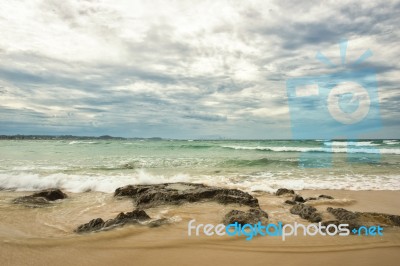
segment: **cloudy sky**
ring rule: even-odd
[[[315,58],[319,51],[337,65],[341,64],[339,40],[348,39],[346,63],[355,62],[368,48],[374,54],[357,67],[373,67],[376,72],[382,127],[376,132],[364,135],[385,138],[399,138],[400,126],[399,48],[400,38],[400,1],[185,1],[134,1],[130,0],[40,1],[27,0],[23,1],[1,1],[0,6],[0,134],[39,134],[108,135],[132,137],[203,138],[292,138],[291,119],[286,86],[288,79],[334,73],[339,70],[326,66]],[[315,105],[304,112],[308,114],[310,110],[320,113]]]

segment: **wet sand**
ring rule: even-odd
[[[131,211],[133,207],[129,199],[117,200],[110,194],[94,192],[74,194],[69,193],[69,198],[45,208],[28,208],[10,203],[12,198],[30,193],[0,191],[0,265],[108,265],[113,264],[156,265],[329,265],[398,265],[400,258],[400,228],[385,228],[383,236],[349,236],[345,237],[301,236],[287,238],[285,242],[279,237],[257,237],[248,242],[243,237],[187,236],[187,223],[192,219],[196,219],[196,223],[221,223],[222,217],[232,209],[246,209],[235,205],[222,205],[215,203],[205,203],[187,204],[180,206],[164,206],[145,211],[153,218],[167,217],[174,223],[157,228],[133,225],[105,232],[77,235],[72,231],[79,225],[97,217],[105,219],[114,217],[120,212]],[[373,211],[400,215],[400,191],[359,191],[327,190],[321,191],[308,190],[297,192],[306,197],[323,194],[332,195],[336,199],[311,202],[318,210],[323,210],[330,206],[360,211]],[[297,216],[289,213],[290,206],[282,204],[288,197],[278,197],[265,193],[255,193],[263,210],[267,211],[271,222],[283,221],[308,223]]]

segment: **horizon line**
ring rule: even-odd
[[[4,134],[0,134],[0,140],[11,139],[17,139],[22,137],[26,139],[30,140],[38,138],[44,138],[42,139],[51,138],[66,139],[73,138],[96,139],[105,140],[109,139],[120,140],[139,139],[156,140],[194,140],[192,141],[206,140],[210,141],[215,140],[230,140],[253,141],[273,140],[288,141],[303,141],[311,140],[332,141],[341,140],[339,141],[347,140],[351,141],[363,140],[400,140],[400,138],[364,138],[354,139],[338,138],[334,139],[312,138],[297,139],[293,138],[268,138],[262,139],[258,138],[250,139],[230,138],[226,137],[214,138],[178,138],[156,137],[126,137],[106,135],[95,136],[85,135],[81,136],[77,135],[64,134],[60,135],[53,135],[31,134],[16,134],[10,135]]]

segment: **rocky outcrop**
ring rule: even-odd
[[[251,207],[259,207],[258,200],[250,194],[237,189],[231,189],[207,186],[202,184],[196,184],[179,182],[181,183],[169,183],[150,185],[130,185],[116,189],[114,196],[117,197],[129,197],[133,199],[135,206],[142,209],[154,207],[162,205],[177,205],[187,203],[206,201],[214,201],[223,204],[234,204],[245,205]]]
[[[400,215],[393,215],[380,213],[370,212],[354,212],[341,208],[336,208],[328,207],[327,210],[330,213],[341,223],[346,223],[351,224],[354,228],[362,225],[367,226],[373,225],[390,226],[400,226]]]
[[[13,200],[13,203],[19,204],[23,204],[32,207],[40,207],[41,205],[45,205],[50,203],[52,201],[68,198],[66,197],[68,196],[59,189],[53,188],[55,189],[48,189],[40,191],[31,195],[20,197]]]
[[[275,195],[278,196],[284,195],[286,194],[293,195],[296,193],[292,190],[291,190],[284,188],[280,188],[276,191]]]
[[[302,218],[314,223],[320,222],[322,219],[321,215],[317,212],[316,208],[313,207],[308,205],[302,204],[295,204],[290,210],[291,213],[297,215],[298,215]]]
[[[268,214],[264,211],[258,208],[252,208],[247,211],[246,212],[238,210],[232,210],[224,216],[223,223],[226,225],[231,224],[237,222],[237,223],[242,225],[247,224],[255,224],[259,222],[259,221],[264,224],[265,224],[268,219]]]
[[[94,219],[87,223],[81,225],[77,227],[74,231],[77,233],[86,233],[91,232],[108,230],[116,227],[120,227],[129,224],[145,224],[151,227],[157,227],[162,225],[168,223],[168,219],[164,218],[152,221],[145,211],[136,209],[135,211],[129,212],[124,213],[122,212],[112,219],[105,221],[103,219],[99,218]],[[142,223],[148,221],[148,223]]]
[[[100,218],[96,218],[85,224],[78,226],[78,228],[74,230],[74,232],[81,233],[94,231],[98,231],[104,228],[104,224],[105,224],[104,220]]]

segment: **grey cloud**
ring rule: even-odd
[[[398,17],[399,3],[378,2],[367,5],[363,2],[348,4],[340,2],[327,2],[328,7],[320,12],[315,7],[318,1],[298,2],[278,0],[273,3],[260,2],[252,3],[242,2],[235,4],[225,3],[232,14],[227,18],[222,15],[200,21],[202,13],[185,20],[188,25],[177,25],[173,23],[178,17],[163,13],[158,17],[145,16],[133,17],[117,8],[118,3],[112,3],[107,7],[93,1],[59,3],[47,1],[34,10],[38,25],[32,22],[32,31],[48,36],[64,34],[71,38],[83,37],[90,43],[77,43],[77,51],[89,52],[98,48],[103,54],[91,57],[67,56],[53,52],[60,48],[73,52],[75,47],[54,47],[48,51],[40,48],[43,43],[32,34],[25,37],[33,42],[30,46],[16,49],[9,48],[20,45],[5,32],[1,33],[0,56],[0,91],[1,132],[27,133],[43,131],[76,134],[182,137],[213,135],[247,138],[281,137],[290,127],[287,113],[264,117],[255,115],[257,109],[268,108],[272,112],[287,105],[285,82],[288,77],[319,74],[329,71],[314,58],[315,52],[335,44],[342,38],[371,38],[375,45],[382,47],[381,57],[363,62],[363,67],[371,67],[376,70],[382,100],[382,116],[390,127],[400,127],[398,112],[399,96],[397,50],[386,51],[385,47],[392,47],[399,42]],[[247,79],[237,75],[240,62],[247,63],[241,70],[247,71],[248,65],[256,69],[256,74]],[[136,32],[135,23],[144,23],[142,38],[133,38],[123,30]],[[13,32],[23,31],[24,25],[8,23],[6,28]],[[315,110],[320,103],[307,101],[302,104],[309,110]],[[170,5],[180,11],[178,2]],[[196,9],[199,3],[193,2],[190,8]],[[199,60],[203,60],[203,65],[193,67]],[[308,14],[307,20],[299,17],[304,14]],[[11,121],[9,117],[16,117],[19,121]],[[51,26],[48,32],[39,31]],[[4,98],[10,101],[6,104],[1,102]],[[183,10],[179,18],[186,16]],[[5,16],[3,20],[7,22],[9,18]]]
[[[185,118],[195,119],[199,120],[208,121],[214,122],[225,121],[227,120],[226,116],[217,115],[213,114],[201,113],[193,113],[182,116]]]

